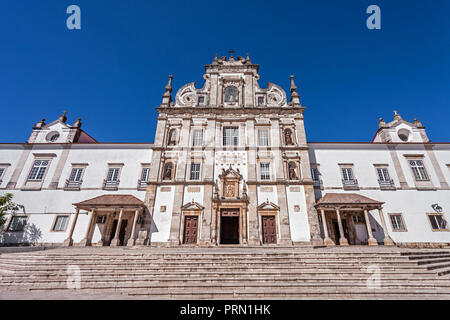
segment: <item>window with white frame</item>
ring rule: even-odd
[[[447,225],[447,223],[442,214],[438,213],[431,213],[433,214],[428,214],[428,217],[431,224],[431,226],[434,231],[447,230],[448,230]]]
[[[357,224],[359,223],[363,223],[364,221],[361,215],[353,215],[352,218],[354,223]]]
[[[6,168],[0,167],[0,181],[1,183],[5,170],[6,172]]]
[[[223,145],[226,146],[238,146],[239,142],[239,132],[238,127],[224,127],[223,130]]]
[[[60,215],[62,216],[57,216],[53,227],[52,231],[65,231],[69,218],[69,216],[63,215],[65,216]]]
[[[387,168],[377,168],[378,177],[380,182],[390,182],[390,178],[389,173]]]
[[[200,163],[191,163],[190,178],[190,180],[199,180],[200,178]]]
[[[392,227],[392,230],[395,231],[406,231],[406,228],[403,219],[402,214],[389,214]]]
[[[260,174],[261,180],[270,180],[270,163],[260,163]]]
[[[261,146],[268,146],[269,144],[269,130],[267,129],[258,129],[258,145]]]
[[[149,177],[150,169],[151,168],[145,167],[143,169],[142,167],[141,177],[141,181],[143,182],[147,182]]]
[[[83,168],[73,168],[71,172],[71,174],[69,178],[69,182],[80,182],[81,180],[82,175],[83,171]]]
[[[33,166],[28,177],[28,180],[35,181],[41,181],[43,178],[49,164],[49,160],[35,160],[33,164]]]
[[[27,218],[26,216],[15,216],[13,217],[12,217],[7,229],[7,231],[16,232],[23,231],[26,224]]]
[[[203,130],[199,129],[195,129],[193,133],[193,146],[202,146],[203,142]]]
[[[120,168],[109,168],[107,176],[107,182],[117,182],[118,180],[118,179]]]
[[[344,182],[345,181],[353,181],[354,179],[353,172],[352,168],[346,167],[348,168],[341,168],[342,170],[342,174]]]
[[[409,163],[414,175],[416,181],[425,181],[429,180],[428,176],[426,171],[422,160],[410,160]]]

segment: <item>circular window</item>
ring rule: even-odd
[[[46,140],[49,142],[55,142],[60,136],[60,134],[58,132],[54,131],[52,132],[51,132],[47,135]]]
[[[405,142],[407,142],[409,139],[410,134],[409,130],[405,129],[400,129],[397,134],[400,139],[401,140]]]

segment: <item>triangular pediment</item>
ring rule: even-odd
[[[280,207],[271,202],[267,201],[258,206],[258,210],[279,210],[280,208]]]
[[[202,210],[205,208],[198,203],[193,201],[191,202],[186,204],[182,206],[182,210]]]

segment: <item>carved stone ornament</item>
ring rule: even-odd
[[[269,89],[267,92],[267,105],[270,107],[280,107],[286,104],[286,94],[282,88],[277,85],[273,84],[270,84]]]
[[[198,103],[198,98],[197,91],[195,87],[195,82],[194,82],[187,84],[181,88],[180,89],[177,93],[176,98],[176,104],[180,106],[196,106]]]

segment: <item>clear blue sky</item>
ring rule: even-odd
[[[3,0],[0,5],[0,100],[1,112],[0,142],[25,142],[33,125],[43,117],[49,122],[55,120],[64,110],[68,110],[68,123],[82,117],[83,129],[102,142],[153,142],[157,115],[155,107],[159,105],[170,73],[174,75],[174,93],[184,84],[195,80],[198,88],[203,86],[204,65],[211,62],[215,53],[225,55],[230,48],[240,55],[249,53],[253,62],[260,64],[261,86],[266,87],[268,82],[277,83],[289,91],[289,76],[294,73],[302,102],[306,107],[305,121],[308,141],[368,141],[372,139],[380,116],[390,122],[395,108],[407,121],[416,117],[424,123],[432,141],[449,142],[450,96],[450,1],[379,0],[251,1],[217,1],[79,0],[64,1],[60,0],[33,1],[25,0]],[[66,8],[72,4],[80,5],[82,12],[82,31],[69,31],[66,27]],[[371,31],[366,28],[366,8],[372,4],[381,6],[382,30]]]

